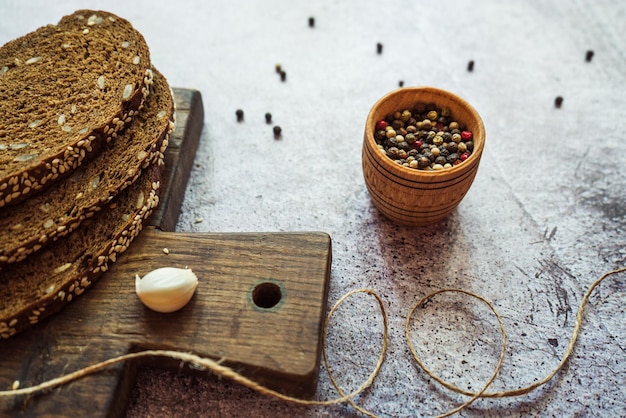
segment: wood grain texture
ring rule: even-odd
[[[0,343],[0,389],[9,389],[16,380],[25,388],[110,358],[141,349],[176,349],[218,359],[245,375],[276,390],[295,396],[309,396],[314,393],[319,371],[322,325],[325,314],[331,261],[331,239],[326,233],[275,233],[199,234],[166,232],[174,229],[203,122],[201,97],[198,91],[175,89],[178,126],[172,138],[166,159],[169,163],[161,209],[132,245],[89,291],[64,308],[61,312],[15,337]],[[138,367],[144,365],[174,368],[190,373],[201,373],[197,369],[161,358],[115,365],[103,371],[42,394],[0,399],[0,416],[124,416]],[[144,307],[134,293],[134,277],[164,266],[190,267],[201,281],[195,295],[186,307],[172,314],[161,314]]]

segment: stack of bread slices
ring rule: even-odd
[[[159,201],[158,193],[165,149],[174,126],[174,99],[166,79],[151,65],[148,47],[142,35],[127,21],[108,12],[81,10],[61,19],[58,24],[45,26],[0,47],[0,339],[7,339],[59,310],[85,291],[131,243]]]

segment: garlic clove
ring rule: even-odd
[[[151,271],[142,278],[136,275],[135,280],[136,293],[143,304],[152,310],[163,313],[168,313],[176,311],[185,306],[191,299],[198,285],[198,280],[196,275],[189,269],[183,269],[170,267],[166,267]]]

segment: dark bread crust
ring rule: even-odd
[[[0,339],[7,339],[62,309],[62,307],[80,295],[108,269],[109,262],[115,262],[117,256],[127,249],[131,242],[140,232],[144,223],[158,203],[158,192],[163,164],[161,160],[144,171],[139,180],[122,192],[103,210],[84,222],[71,234],[58,240],[55,244],[31,256],[23,262],[10,265],[0,273]]]
[[[149,50],[144,38],[128,21],[105,11],[80,10],[65,17],[56,25],[48,25],[6,44],[0,48],[0,113],[3,123],[0,129],[0,207],[16,204],[67,175],[83,163],[94,157],[105,143],[111,140],[131,119],[141,106],[149,92],[148,86],[152,83]]]
[[[174,125],[174,101],[167,80],[154,69],[155,79],[143,108],[135,117],[132,123],[91,161],[75,170],[72,174],[41,193],[27,199],[18,206],[7,207],[0,209],[0,270],[7,264],[21,261],[35,252],[73,231],[86,219],[90,218],[119,193],[139,178],[141,171],[162,158]]]

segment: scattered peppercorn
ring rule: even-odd
[[[277,73],[281,73],[282,69],[282,68],[281,64],[276,64],[275,69]]]
[[[467,67],[467,71],[470,72],[472,72],[474,68],[474,61],[472,60],[471,59],[468,63]]]
[[[443,170],[457,165],[468,159],[474,150],[473,133],[467,129],[464,125],[453,119],[450,109],[446,107],[438,108],[434,105],[417,103],[413,108],[391,113],[385,118],[376,122],[375,127],[374,138],[380,149],[391,159],[399,164],[413,169],[426,170]]]
[[[402,81],[401,79],[399,82],[399,87],[403,87],[404,83],[403,79]]]
[[[236,112],[237,121],[239,122],[243,121],[244,117],[244,113],[242,109],[237,109]]]
[[[308,21],[309,27],[313,28],[315,25],[315,21],[314,17],[309,17]]]
[[[588,50],[586,53],[585,60],[586,58],[586,62],[591,62],[594,55],[594,51],[592,50]]]
[[[281,81],[286,81],[286,72],[282,70],[280,72]]]
[[[561,108],[563,101],[563,97],[559,96],[558,95],[555,99],[555,107],[557,108]]]
[[[270,114],[269,112],[265,114],[265,117],[266,123],[270,124],[272,121],[272,117],[271,112]]]
[[[275,139],[276,139],[280,138],[281,134],[282,131],[280,126],[277,125],[273,127],[273,131]]]
[[[378,44],[377,42],[377,53],[380,54],[381,54],[383,49],[383,45],[379,42]]]

